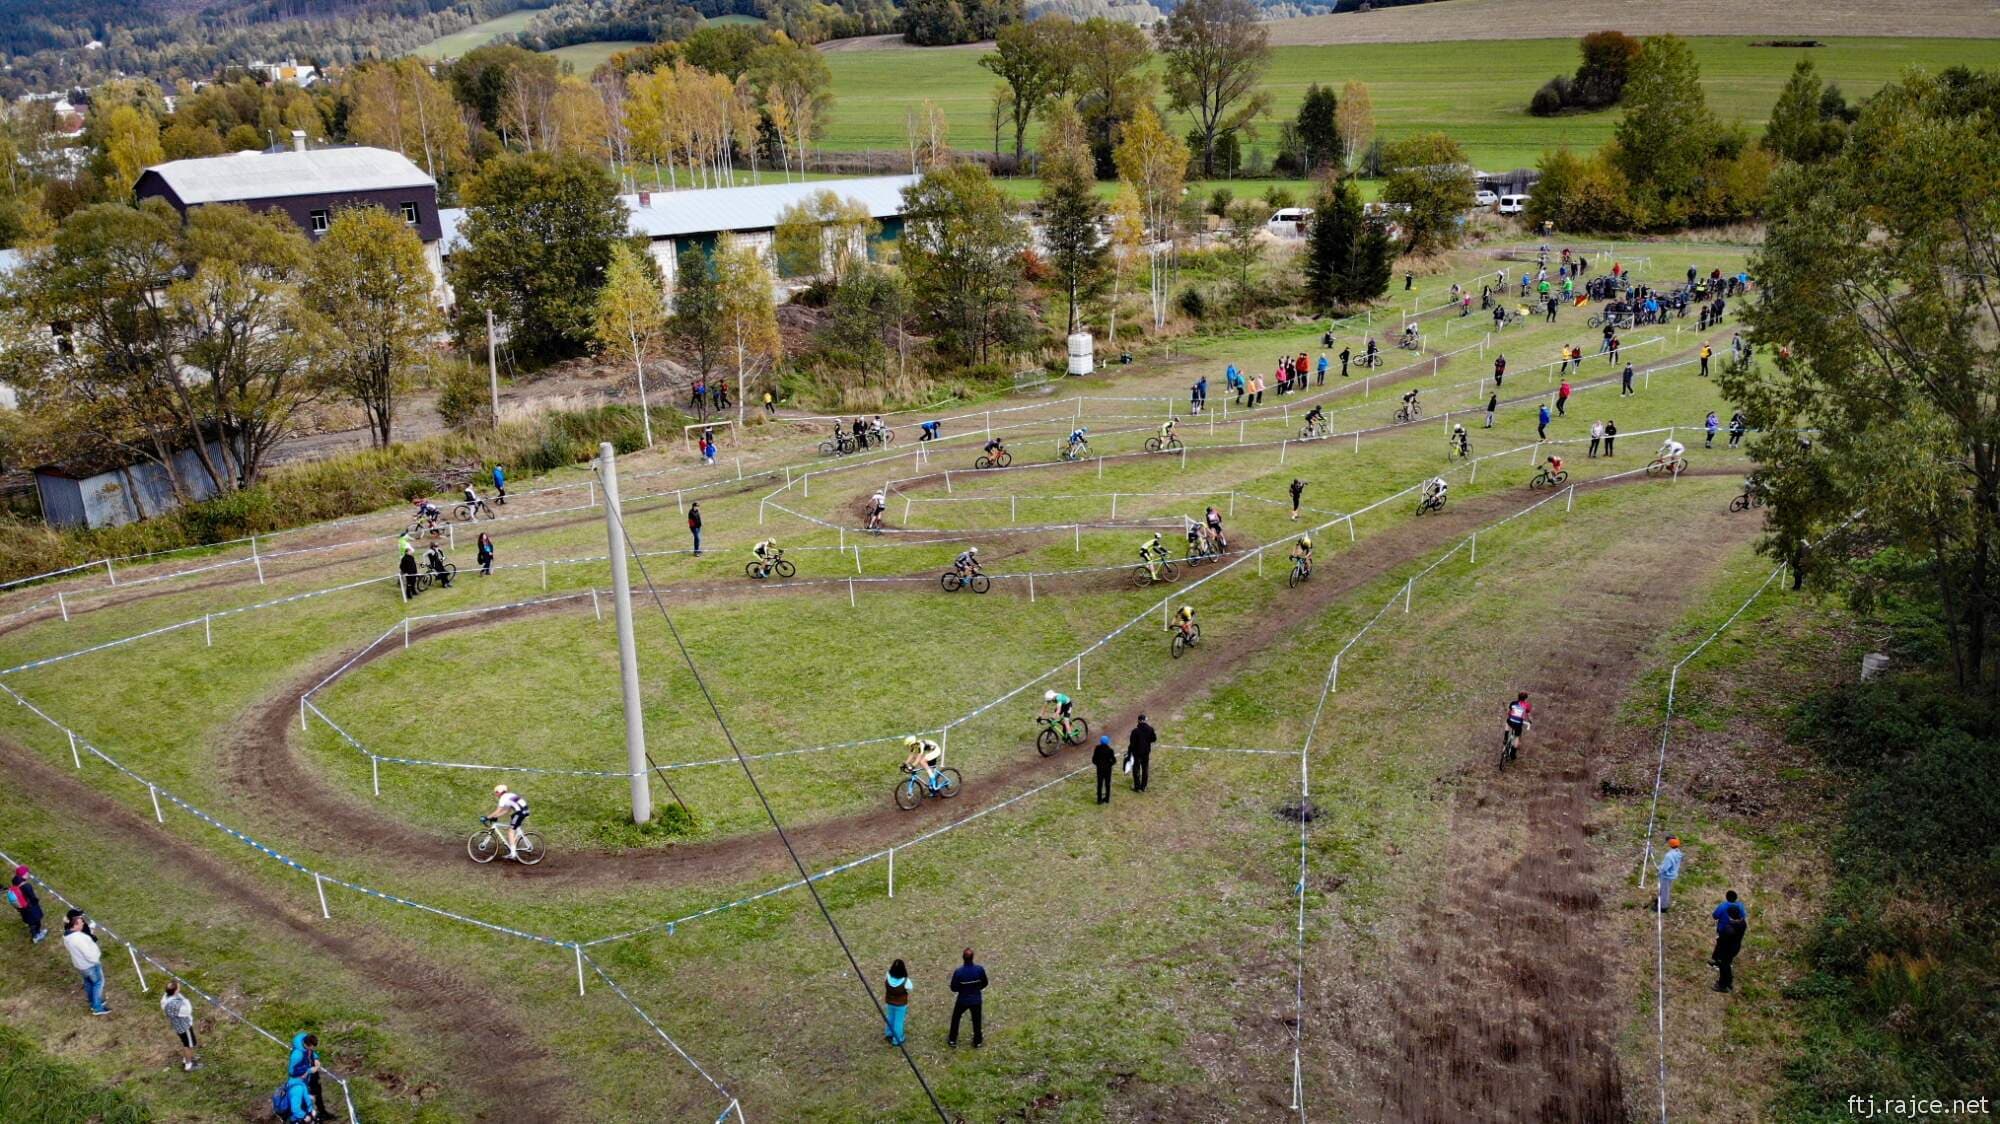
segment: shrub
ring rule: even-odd
[[[1539,88],[1532,97],[1529,106],[1529,111],[1532,115],[1544,117],[1554,116],[1562,112],[1565,107],[1564,92],[1569,80],[1563,76],[1556,76]]]
[[[1233,201],[1233,192],[1226,187],[1215,189],[1210,196],[1206,208],[1207,213],[1219,217],[1225,217],[1229,207]]]
[[[491,386],[488,374],[465,362],[454,362],[445,367],[439,379],[438,413],[448,427],[460,431],[493,425]]]
[[[1191,287],[1182,291],[1176,301],[1180,310],[1191,319],[1197,321],[1203,320],[1208,312],[1208,302],[1199,288]]]

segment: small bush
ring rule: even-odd
[[[1219,217],[1225,217],[1229,207],[1234,200],[1233,192],[1228,188],[1217,188],[1211,193],[1206,208],[1207,213]]]
[[[1533,115],[1543,117],[1555,116],[1561,113],[1565,107],[1564,92],[1569,80],[1563,76],[1558,76],[1551,79],[1536,91],[1529,104],[1529,112]]]
[[[438,413],[448,427],[460,431],[489,426],[494,423],[489,375],[468,363],[456,362],[448,365],[439,375]]]
[[[1182,291],[1177,300],[1179,309],[1192,320],[1200,321],[1208,315],[1208,302],[1199,288],[1190,287]]]

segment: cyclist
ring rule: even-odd
[[[867,527],[872,530],[881,530],[883,523],[883,516],[886,509],[886,497],[885,490],[879,489],[872,495],[867,522]]]
[[[1159,428],[1159,444],[1163,449],[1172,439],[1177,420],[1170,417]]]
[[[1555,477],[1563,471],[1564,462],[1562,457],[1552,453],[1545,460],[1547,475],[1553,481]]]
[[[1156,531],[1149,540],[1144,541],[1139,549],[1139,555],[1153,581],[1159,581],[1158,563],[1167,557],[1167,549],[1164,545],[1161,534]]]
[[[927,782],[933,791],[937,789],[938,777],[937,767],[943,751],[938,742],[912,735],[905,738],[904,745],[907,751],[903,766],[906,771],[914,773],[921,769],[925,774]]]
[[[1312,564],[1313,544],[1309,532],[1300,535],[1295,541],[1288,556],[1296,563],[1302,565],[1302,573],[1309,576]]]
[[[968,578],[980,573],[977,556],[979,548],[975,545],[970,546],[956,557],[953,564],[955,572],[962,578]]]
[[[1192,631],[1195,613],[1191,606],[1183,604],[1175,615],[1173,624],[1168,631],[1178,630],[1185,641],[1191,643],[1193,639]]]
[[[1424,485],[1423,496],[1427,506],[1441,506],[1446,498],[1448,490],[1448,483],[1443,476],[1435,476]]]
[[[1073,456],[1080,456],[1088,452],[1087,437],[1088,429],[1082,425],[1073,430],[1068,439],[1067,450]]]
[[[775,539],[758,540],[753,546],[753,554],[761,566],[762,572],[765,577],[769,576],[776,562],[783,555],[779,545]]]
[[[1319,404],[1315,404],[1305,418],[1306,427],[1310,431],[1324,434],[1325,428],[1325,420],[1323,410]]]
[[[518,860],[522,825],[530,813],[528,801],[518,793],[510,791],[506,783],[496,784],[493,791],[496,799],[496,808],[488,819],[496,821],[504,818],[508,819],[507,835],[509,846],[509,858]]]
[[[1506,724],[1517,742],[1527,728],[1531,726],[1531,714],[1532,708],[1527,692],[1519,692],[1517,698],[1506,709]]]
[[[1072,701],[1067,695],[1051,689],[1046,691],[1044,697],[1045,705],[1038,717],[1044,720],[1052,718],[1059,719],[1061,732],[1065,740],[1069,738],[1071,729],[1070,724]]]
[[[1420,388],[1412,388],[1402,396],[1403,409],[1406,414],[1414,414],[1418,407],[1418,399],[1420,395]]]
[[[1219,550],[1228,550],[1228,545],[1223,533],[1222,518],[1213,505],[1206,507],[1205,520],[1211,535]]]
[[[1415,351],[1419,345],[1419,335],[1417,326],[1413,323],[1406,325],[1400,343],[1401,347]]]
[[[878,444],[886,444],[889,436],[889,430],[883,421],[882,416],[878,414],[873,417],[868,427],[868,432],[871,438]]]
[[[983,447],[983,451],[990,458],[996,458],[998,454],[1004,451],[1004,440],[997,436],[992,436]]]
[[[415,510],[414,522],[421,524],[436,521],[441,517],[440,509],[426,497],[414,500]]]
[[[1685,450],[1685,446],[1677,440],[1670,438],[1661,447],[1659,454],[1659,459],[1663,465],[1671,467],[1682,463]]]
[[[1363,362],[1365,366],[1371,367],[1379,365],[1378,345],[1376,340],[1371,336],[1367,342]]]
[[[472,483],[468,481],[463,489],[463,494],[470,513],[476,517],[480,510],[486,506],[483,500],[478,496]]]
[[[426,567],[441,587],[449,587],[451,583],[451,574],[446,568],[446,561],[442,545],[433,540],[426,553]]]
[[[1187,554],[1190,559],[1198,558],[1209,552],[1206,548],[1206,525],[1190,521],[1186,530],[1187,548]]]
[[[1454,423],[1451,439],[1452,446],[1456,449],[1459,458],[1469,457],[1469,436],[1461,423]]]

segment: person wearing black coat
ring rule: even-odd
[[[1150,752],[1157,740],[1157,733],[1146,721],[1145,714],[1140,714],[1128,742],[1128,756],[1131,762],[1132,785],[1134,791],[1145,791],[1148,784]]]
[[[1102,735],[1093,752],[1092,761],[1096,771],[1096,803],[1105,804],[1110,801],[1110,793],[1112,773],[1116,763],[1116,755],[1108,735]]]

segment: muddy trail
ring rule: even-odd
[[[410,1026],[452,1047],[441,1052],[444,1069],[427,1075],[424,1084],[447,1084],[468,1093],[481,1107],[480,1119],[561,1120],[578,1096],[559,1059],[543,1048],[540,1037],[518,1020],[518,1011],[495,999],[486,986],[455,977],[420,952],[379,936],[351,938],[289,900],[273,897],[203,849],[162,830],[76,777],[9,739],[0,739],[0,762],[18,791],[31,792],[38,806],[67,817],[99,837],[151,855],[166,883],[198,885],[275,929],[288,941],[337,961],[361,979]],[[390,1096],[415,1096],[418,1092],[407,1075],[362,1072],[357,1074],[378,1082]],[[330,1057],[336,1069],[351,1071],[351,1059]]]
[[[1523,644],[1520,688],[1530,692],[1536,718],[1516,763],[1497,769],[1498,721],[1465,739],[1437,892],[1401,920],[1406,939],[1393,945],[1380,990],[1395,999],[1370,1018],[1350,1024],[1330,1016],[1322,1025],[1341,1028],[1360,1064],[1359,1091],[1369,1119],[1437,1124],[1470,1120],[1610,1124],[1631,1119],[1615,1042],[1625,1016],[1625,998],[1610,990],[1618,941],[1613,911],[1627,871],[1601,863],[1595,837],[1608,821],[1598,784],[1621,702],[1647,668],[1646,654],[1756,525],[1718,511],[1688,523],[1638,532],[1642,555],[1619,563],[1578,566],[1563,614]],[[1672,567],[1652,562],[1672,554]]]
[[[423,830],[391,816],[363,797],[348,795],[321,784],[295,744],[300,693],[343,661],[329,658],[246,712],[222,737],[217,765],[266,822],[285,822],[288,842],[367,861],[373,869],[429,876],[463,865],[462,839]],[[1270,606],[1249,633],[1257,638],[1228,660],[1196,658],[1172,662],[1166,677],[1135,704],[1110,713],[1079,707],[1096,729],[1120,738],[1140,712],[1162,713],[1229,675],[1236,659],[1287,641],[1286,623],[1309,617],[1392,570],[1450,544],[1489,522],[1526,506],[1521,495],[1511,492],[1480,497],[1361,541],[1324,561],[1312,582]],[[773,833],[764,832],[650,850],[566,852],[535,868],[505,867],[501,876],[526,894],[542,879],[596,887],[759,877],[790,870],[790,861]],[[908,813],[886,805],[786,829],[809,868],[816,869],[914,833],[960,819],[1075,767],[1084,758],[1067,752],[1045,760],[1032,752],[1024,722],[1021,756],[1013,765],[969,780],[967,794],[952,803],[930,801]],[[498,613],[430,622],[412,629],[413,640],[509,619]]]

